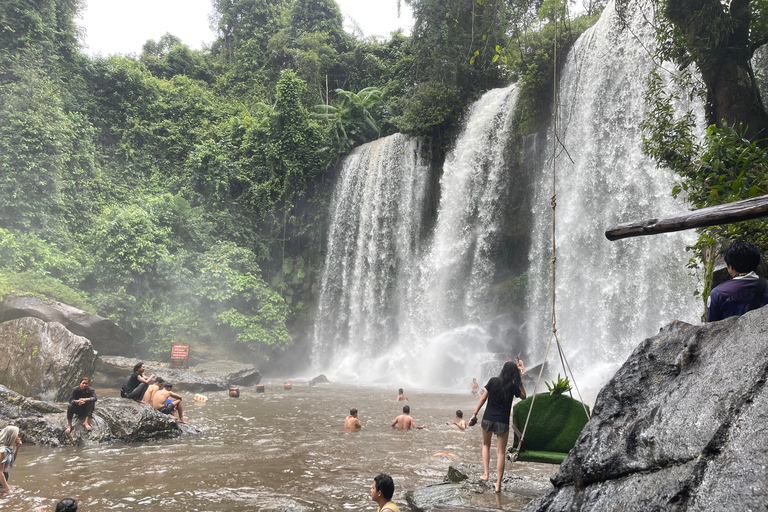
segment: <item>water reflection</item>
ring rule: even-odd
[[[194,403],[189,395],[184,398],[192,404],[184,411],[188,421],[203,431],[201,435],[141,444],[118,444],[78,448],[53,448],[24,445],[10,477],[15,493],[0,497],[0,511],[29,512],[42,504],[52,508],[59,499],[71,496],[81,503],[82,510],[91,512],[106,510],[184,512],[274,511],[289,507],[305,511],[350,510],[376,510],[368,492],[373,477],[380,472],[390,472],[396,483],[395,501],[406,511],[404,495],[408,489],[441,481],[452,463],[481,461],[479,427],[463,432],[444,422],[454,418],[457,407],[470,412],[477,400],[469,395],[424,393],[407,389],[411,413],[419,424],[427,424],[426,430],[403,432],[393,430],[388,425],[402,410],[403,403],[389,402],[397,390],[328,384],[311,387],[297,381],[291,391],[282,390],[282,382],[266,382],[266,394],[255,394],[255,389],[241,388],[241,398],[230,398],[226,392],[210,393],[207,403]],[[345,434],[342,424],[351,407],[357,407],[363,430]],[[519,497],[501,495],[499,507],[511,507]],[[456,455],[452,458],[432,456],[443,451]],[[543,471],[554,472],[551,465]],[[513,471],[527,471],[521,466]],[[492,501],[482,506],[495,506]]]

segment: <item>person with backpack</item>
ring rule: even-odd
[[[148,377],[144,376],[145,370],[145,366],[143,362],[138,362],[133,369],[133,373],[126,378],[121,390],[121,397],[141,401],[149,385],[150,380],[154,378],[156,374],[152,374]]]

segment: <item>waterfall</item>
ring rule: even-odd
[[[329,241],[313,343],[313,365],[331,373],[389,376],[394,371],[402,376],[402,382],[423,386],[452,386],[469,380],[485,356],[489,335],[479,323],[493,313],[493,302],[487,292],[494,273],[493,251],[497,228],[505,209],[504,195],[508,187],[504,151],[517,95],[514,86],[485,93],[472,107],[455,149],[447,155],[440,184],[441,200],[432,236],[420,239],[422,215],[426,200],[429,168],[420,158],[419,140],[397,134],[360,147],[344,160],[332,202]]]
[[[398,338],[411,304],[415,302],[413,284],[418,282],[419,256],[419,237],[427,187],[428,167],[421,157],[421,144],[417,138],[396,134],[356,148],[344,161],[332,200],[329,239],[316,321],[312,354],[314,367],[323,368],[374,357],[380,349]]]
[[[344,160],[333,198],[329,240],[312,348],[314,368],[340,380],[384,381],[403,386],[466,390],[472,377],[487,378],[484,364],[511,355],[526,354],[529,367],[542,361],[550,332],[551,304],[551,223],[552,143],[528,136],[518,158],[509,155],[517,90],[512,86],[488,92],[471,107],[454,148],[447,154],[439,185],[437,218],[426,220],[431,168],[421,158],[420,141],[397,134],[360,147]],[[688,274],[686,246],[695,241],[695,233],[685,232],[609,242],[603,230],[619,222],[662,216],[687,209],[669,194],[675,177],[642,155],[639,124],[646,109],[643,98],[646,77],[652,63],[634,34],[650,42],[654,37],[641,21],[630,21],[631,30],[622,30],[611,2],[598,23],[578,40],[561,72],[557,167],[557,301],[558,337],[580,384],[596,390],[640,341],[674,319],[696,323],[702,307],[693,296],[697,278]],[[515,321],[497,285],[512,273],[527,280],[524,310]],[[524,203],[529,235],[519,261],[507,262],[515,238],[503,232]],[[549,363],[559,360],[552,352]]]
[[[668,170],[656,168],[655,163],[642,154],[640,124],[646,108],[643,98],[646,78],[653,64],[644,47],[636,40],[653,41],[652,29],[641,22],[642,16],[630,16],[630,28],[622,30],[612,1],[608,3],[598,23],[582,35],[570,52],[561,75],[558,114],[557,201],[556,262],[557,334],[577,375],[585,376],[586,385],[597,386],[606,380],[640,340],[655,334],[661,326],[675,319],[696,323],[702,312],[702,305],[694,297],[697,279],[688,275],[686,265],[691,255],[684,249],[696,241],[695,232],[689,231],[609,242],[604,236],[604,230],[618,223],[662,216],[687,210],[683,202],[672,198],[670,193],[675,176]],[[531,344],[540,347],[537,355],[542,356],[550,335],[551,293],[551,187],[552,165],[551,158],[536,172],[548,177],[535,186],[534,239],[530,255],[528,329]],[[546,146],[552,151],[551,132]]]

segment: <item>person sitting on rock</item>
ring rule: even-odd
[[[165,382],[162,389],[158,390],[153,396],[152,407],[160,412],[170,415],[176,410],[178,413],[178,420],[182,423],[187,423],[183,418],[182,401],[182,397],[172,391],[172,383]]]
[[[350,409],[350,414],[345,420],[345,431],[350,432],[361,430],[362,426],[358,418],[358,410],[354,407]]]
[[[142,401],[143,403],[152,404],[152,399],[154,395],[162,386],[164,382],[165,382],[163,378],[158,376],[159,377],[155,377],[154,382],[148,386],[147,390],[144,394]]]
[[[426,425],[418,426],[415,421],[410,415],[410,407],[407,405],[403,407],[403,414],[396,417],[391,424],[391,427],[404,430],[409,430],[412,428],[418,429],[422,429],[426,428]]]
[[[144,376],[145,366],[143,362],[139,362],[134,366],[132,374],[126,378],[121,393],[122,397],[140,401],[143,397],[148,387],[150,380],[156,376],[152,374],[148,377]]]
[[[707,322],[717,321],[734,316],[740,316],[748,311],[762,307],[768,304],[768,287],[766,287],[766,280],[758,276],[755,271],[760,263],[761,257],[759,248],[753,244],[740,240],[736,240],[725,250],[724,257],[728,272],[734,278],[720,284],[711,291],[707,303]]]
[[[84,418],[83,425],[87,431],[91,431],[92,428],[89,422],[93,414],[97,398],[94,388],[90,387],[90,379],[87,377],[82,377],[78,386],[74,387],[68,400],[69,404],[67,411],[67,421],[68,425],[64,433],[69,434],[72,428],[72,418],[76,415],[80,418]]]
[[[460,430],[464,431],[466,428],[466,422],[463,418],[463,413],[461,410],[457,410],[456,413],[456,420],[452,421],[446,422],[446,426],[452,424],[457,426]]]

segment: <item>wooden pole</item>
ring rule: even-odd
[[[678,215],[666,217],[659,219],[648,219],[641,221],[616,225],[605,231],[605,235],[608,240],[614,241],[624,238],[658,234],[716,225],[733,223],[761,217],[768,216],[768,195],[757,197],[730,203],[708,207]]]

